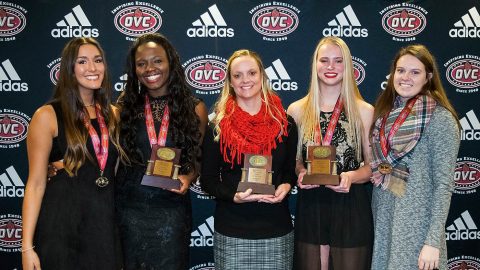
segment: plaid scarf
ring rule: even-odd
[[[388,142],[390,150],[385,158],[381,148],[379,133],[383,116],[376,120],[374,129],[372,133],[372,160],[370,164],[373,173],[372,180],[375,186],[379,186],[392,192],[396,196],[401,197],[405,194],[406,182],[409,176],[409,168],[402,158],[407,155],[415,148],[430,120],[436,105],[436,101],[432,98],[426,95],[420,95],[414,105],[409,115],[396,133]],[[385,133],[387,137],[389,132],[394,122],[406,104],[399,95],[394,102],[394,106],[387,119],[385,126]],[[378,170],[378,166],[382,163],[389,163],[393,168],[392,173],[383,175]]]

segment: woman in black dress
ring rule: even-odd
[[[207,120],[207,111],[204,103],[193,96],[187,86],[177,52],[169,41],[162,35],[156,33],[141,36],[134,42],[128,54],[127,65],[128,78],[125,89],[119,100],[121,115],[121,142],[132,163],[132,166],[120,166],[118,173],[118,181],[116,199],[123,249],[125,269],[187,269],[189,262],[189,242],[191,227],[191,203],[188,191],[191,182],[197,175],[198,169],[196,165],[200,150],[200,144]],[[141,184],[152,150],[151,145],[158,144],[181,149],[180,168],[179,178],[182,186],[178,189],[162,189]],[[168,130],[163,138],[161,130]],[[167,112],[169,117],[163,119]]]
[[[58,83],[55,88],[54,99],[36,111],[30,124],[27,142],[29,173],[23,205],[23,234],[22,257],[23,269],[121,269],[120,253],[117,248],[118,242],[115,236],[114,199],[114,169],[118,158],[123,152],[119,146],[117,123],[114,109],[110,104],[111,88],[110,90],[104,53],[97,41],[91,38],[76,38],[68,42],[63,50]],[[59,172],[47,180],[47,165],[51,161]]]

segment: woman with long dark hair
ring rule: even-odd
[[[116,198],[120,229],[120,234],[122,239],[125,269],[186,269],[189,264],[189,243],[191,227],[191,203],[188,191],[191,182],[198,174],[197,158],[200,154],[200,147],[207,119],[207,110],[205,104],[193,96],[186,83],[184,72],[175,48],[163,35],[155,33],[142,35],[132,44],[127,57],[127,78],[126,86],[118,102],[121,113],[121,143],[131,162],[131,166],[120,166],[118,173],[118,181]],[[159,144],[163,142],[164,146],[181,149],[179,178],[181,185],[179,189],[164,189],[141,184],[147,168],[147,162],[150,158],[153,145]]]
[[[442,85],[435,59],[428,49],[422,45],[410,45],[399,50],[392,63],[386,89],[381,93],[375,104],[374,123],[371,128],[373,158],[370,164],[373,172],[372,181],[378,188],[374,188],[372,205],[375,229],[372,269],[447,269],[447,255],[445,233],[445,224],[449,210],[450,200],[454,185],[454,172],[460,140],[457,114],[449,101]]]
[[[120,147],[118,123],[114,108],[110,103],[111,92],[104,52],[96,40],[89,38],[74,38],[66,44],[62,52],[59,79],[55,88],[54,99],[36,111],[31,122],[27,139],[29,171],[22,213],[23,220],[22,259],[24,269],[120,269],[120,255],[117,251],[118,242],[115,236],[114,197],[114,170],[119,154],[126,160],[125,155]],[[47,166],[50,161],[59,172],[47,180]]]

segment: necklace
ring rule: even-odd
[[[94,100],[91,104],[87,105],[84,104],[83,106],[86,107],[91,107],[95,105],[95,101]]]

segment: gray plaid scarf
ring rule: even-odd
[[[379,132],[383,117],[376,120],[374,129],[372,133],[372,160],[370,163],[372,170],[372,181],[375,186],[379,186],[392,192],[396,196],[401,197],[405,194],[406,182],[409,176],[409,168],[402,158],[411,152],[417,144],[429,122],[434,110],[436,106],[436,101],[432,98],[426,95],[420,95],[414,105],[410,113],[395,135],[387,142],[390,146],[390,150],[386,157],[383,154],[380,143]],[[389,132],[394,122],[406,104],[398,95],[394,103],[394,107],[388,117],[385,126],[385,133],[387,137]],[[383,175],[378,170],[378,166],[385,162],[391,164],[393,168],[392,173]]]

